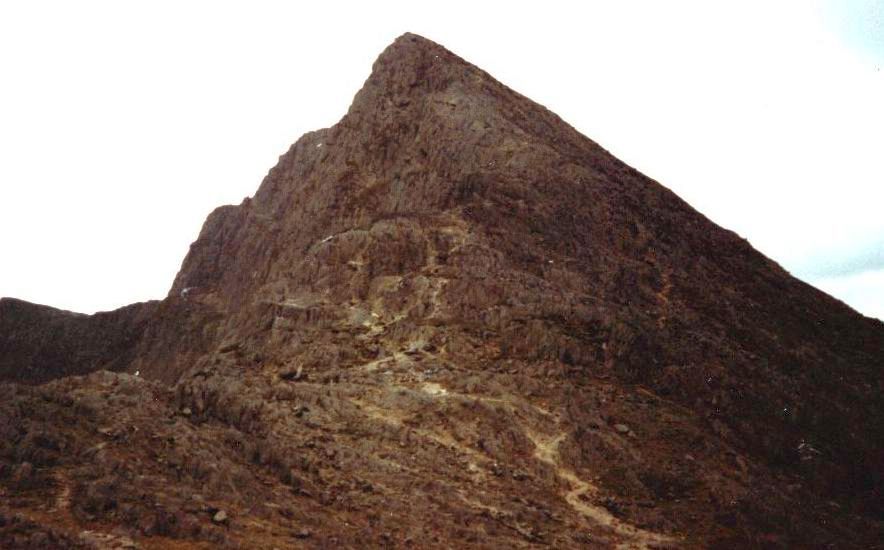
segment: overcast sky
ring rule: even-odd
[[[797,276],[837,296],[868,316],[884,316],[884,1],[644,2],[505,2],[396,2],[94,2],[31,2],[0,3],[0,294],[81,312],[112,309],[136,301],[163,297],[207,214],[215,207],[252,195],[271,165],[303,132],[333,125],[344,113],[377,56],[397,35],[410,30],[435,40],[551,110],[634,167],[667,186],[718,223],[737,232]]]

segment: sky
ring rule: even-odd
[[[409,30],[440,43],[551,110],[633,167],[660,182],[719,224],[737,232],[793,274],[835,296],[866,315],[884,318],[884,23],[884,0],[601,2],[310,2],[49,2],[0,2],[0,294],[89,314],[164,296],[209,211],[252,195],[269,169],[302,133],[337,123],[368,75],[374,58],[397,36]]]

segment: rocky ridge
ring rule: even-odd
[[[383,52],[345,117],[336,126],[304,135],[282,156],[253,197],[211,213],[165,299],[89,317],[4,298],[0,304],[0,483],[0,547],[119,547],[530,547],[870,547],[882,539],[884,456],[884,326],[796,279],[733,233],[720,228],[663,187],[627,166],[549,112],[438,45],[407,33]]]

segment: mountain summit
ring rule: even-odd
[[[406,33],[382,53],[346,115],[334,127],[305,134],[280,159],[251,198],[210,214],[165,299],[86,317],[8,298],[0,301],[0,545],[4,547],[341,547],[610,548],[868,547],[884,537],[884,326],[794,278],[735,234],[714,224],[664,187],[624,164],[550,112],[430,40]]]

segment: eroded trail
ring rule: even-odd
[[[408,430],[413,434],[459,453],[478,463],[483,463],[488,461],[487,457],[466,445],[462,444],[449,434],[432,430],[409,426]],[[392,411],[382,408],[363,400],[352,399],[352,402],[359,407],[369,417],[396,427],[404,427],[403,420]]]
[[[564,496],[569,505],[576,511],[594,523],[606,527],[625,540],[616,547],[627,549],[659,548],[673,545],[676,541],[673,537],[641,529],[617,519],[604,507],[594,505],[583,499],[584,495],[590,499],[598,494],[598,487],[578,477],[573,470],[561,464],[558,448],[567,435],[563,432],[551,437],[528,430],[526,434],[535,445],[534,455],[536,459],[553,467],[559,478],[567,481],[571,488]]]
[[[435,382],[424,382],[419,388],[421,392],[438,399],[462,399],[507,406],[512,412],[530,410],[537,413],[536,418],[546,425],[542,432],[528,426],[522,417],[521,429],[534,446],[534,458],[552,467],[558,478],[566,482],[569,489],[561,495],[568,505],[587,521],[589,528],[601,528],[613,534],[617,548],[636,549],[669,548],[677,545],[678,539],[671,536],[639,528],[616,517],[604,507],[596,504],[600,492],[597,486],[577,475],[575,471],[562,463],[559,448],[568,435],[566,431],[554,432],[558,423],[557,415],[526,400],[510,395],[495,397],[452,391]],[[414,435],[446,447],[464,456],[474,465],[487,463],[489,459],[480,452],[460,442],[444,430],[427,429],[412,425],[408,427]],[[399,427],[405,426],[400,414],[363,399],[352,399],[353,403],[371,418]],[[478,508],[500,510],[473,499],[467,502]],[[509,525],[531,540],[524,530]],[[469,500],[465,494],[459,493],[464,500]],[[548,435],[547,429],[555,435]]]

